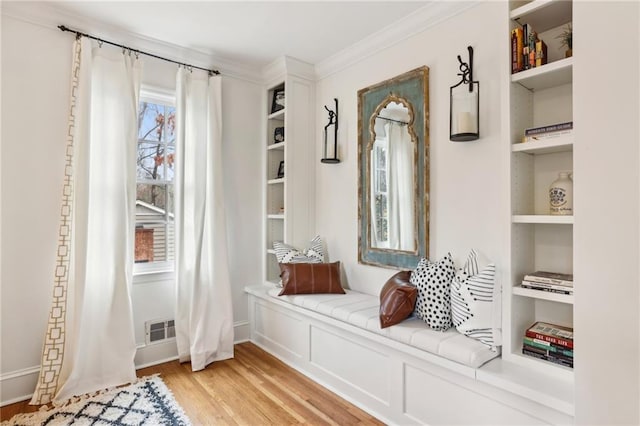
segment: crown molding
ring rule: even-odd
[[[57,26],[63,24],[71,28],[138,49],[181,62],[190,63],[197,66],[219,70],[222,74],[260,84],[263,84],[263,77],[260,69],[236,62],[199,49],[189,48],[162,41],[94,20],[89,19],[63,11],[44,1],[40,2],[14,2],[2,2],[1,15],[58,31]]]
[[[465,1],[433,1],[409,15],[384,27],[375,33],[327,58],[317,63],[315,67],[316,80],[321,80],[383,50],[388,48],[414,35],[422,32],[481,3],[481,0]]]
[[[269,88],[280,83],[285,75],[289,76],[293,76],[312,81],[315,81],[315,69],[313,65],[288,56],[283,56],[273,61],[262,68],[262,76],[265,83]]]

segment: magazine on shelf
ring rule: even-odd
[[[565,285],[551,284],[543,282],[523,280],[522,283],[523,286],[528,286],[538,288],[542,288],[559,290],[566,291],[573,291],[573,285]]]
[[[537,271],[532,273],[526,274],[523,281],[527,281],[541,283],[566,286],[573,287],[573,274],[566,274],[544,271]]]
[[[523,282],[521,286],[522,288],[527,289],[545,292],[568,295],[573,295],[573,290],[567,289],[561,290],[534,286],[528,285]]]

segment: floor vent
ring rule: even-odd
[[[145,340],[147,344],[154,343],[169,339],[175,338],[175,323],[173,319],[169,320],[153,320],[145,322],[146,336]]]

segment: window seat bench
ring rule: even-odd
[[[499,353],[491,350],[485,345],[458,332],[453,328],[443,332],[430,329],[423,320],[415,317],[406,320],[399,324],[384,329],[380,327],[379,314],[379,297],[346,289],[346,294],[329,294],[278,296],[281,288],[273,288],[268,291],[269,295],[301,307],[347,323],[441,357],[474,368],[479,367],[488,361],[499,356]]]
[[[345,295],[326,294],[314,295],[277,296],[281,289],[269,284],[245,287],[249,300],[249,316],[251,341],[309,377],[388,424],[573,424],[573,386],[571,382],[552,377],[503,361],[496,352],[452,329],[445,332],[431,330],[422,320],[411,318],[399,324],[383,329],[379,327],[379,297],[349,290]]]

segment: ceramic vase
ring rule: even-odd
[[[558,178],[550,185],[549,192],[550,214],[553,215],[573,215],[573,182],[571,178],[571,172],[560,172]]]

